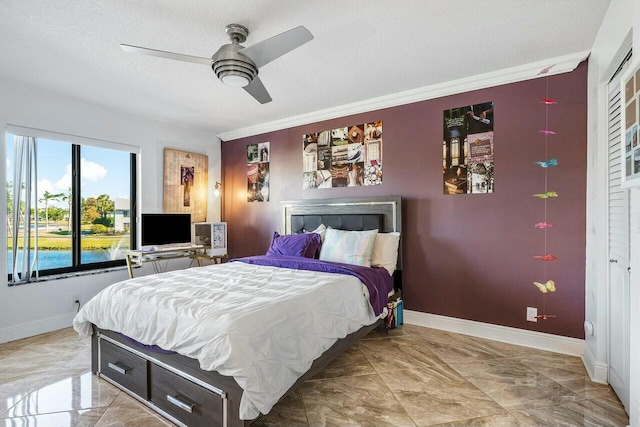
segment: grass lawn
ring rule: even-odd
[[[110,235],[105,234],[97,235],[87,234],[82,236],[81,241],[82,250],[97,250],[108,249],[112,247],[116,247],[122,239],[121,249],[129,249],[129,236],[124,234]],[[57,234],[58,225],[50,223],[50,231],[39,230],[38,237],[38,246],[39,250],[71,250],[71,235]],[[12,239],[7,236],[7,248],[10,249],[12,244]],[[23,239],[19,237],[18,242],[19,247],[23,247]],[[66,223],[59,227],[63,230],[67,229]],[[88,230],[91,225],[83,226],[83,231]],[[33,242],[33,238],[30,240]]]

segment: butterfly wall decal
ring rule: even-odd
[[[542,129],[544,130],[539,130],[539,133],[547,135],[556,135],[556,132],[550,130]]]
[[[550,167],[554,167],[558,165],[558,160],[557,158],[553,158],[546,161],[539,161],[533,162],[536,164],[544,168]]]
[[[556,290],[555,283],[553,280],[547,280],[547,282],[543,283],[542,283],[535,281],[533,283],[542,293],[553,292],[557,291]]]
[[[558,194],[554,191],[548,191],[550,192],[535,194],[532,196],[537,197],[543,199],[554,197],[558,197]]]
[[[546,105],[557,104],[557,102],[555,100],[547,98],[544,98],[540,100],[540,102],[546,104]]]
[[[544,222],[540,222],[536,224],[533,226],[540,229],[553,228],[557,227],[553,224]]]
[[[556,261],[557,259],[557,257],[553,255],[549,254],[544,254],[546,255],[539,255],[533,256],[533,258],[538,259],[542,261]]]

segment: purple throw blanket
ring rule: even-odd
[[[371,305],[374,310],[375,315],[380,315],[387,304],[388,296],[389,292],[393,289],[393,280],[386,269],[378,267],[368,267],[339,263],[323,261],[309,258],[289,256],[254,256],[234,259],[230,261],[242,262],[251,264],[305,270],[344,274],[354,276],[364,283],[369,292]]]

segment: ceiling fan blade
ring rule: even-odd
[[[256,65],[259,68],[285,54],[310,41],[315,37],[302,25],[292,29],[257,43],[251,46],[239,50],[238,52],[250,58]]]
[[[158,57],[169,59],[182,61],[189,62],[206,65],[212,65],[212,59],[170,52],[147,48],[135,46],[124,44],[120,44],[121,49],[126,52]]]
[[[258,76],[256,76],[249,85],[245,86],[244,89],[246,91],[258,101],[263,104],[273,101],[271,97]]]

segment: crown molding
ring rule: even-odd
[[[564,73],[572,71],[589,56],[589,50],[491,72],[414,89],[352,103],[278,120],[221,133],[217,135],[223,142],[321,121],[417,102],[471,91],[501,85]]]

